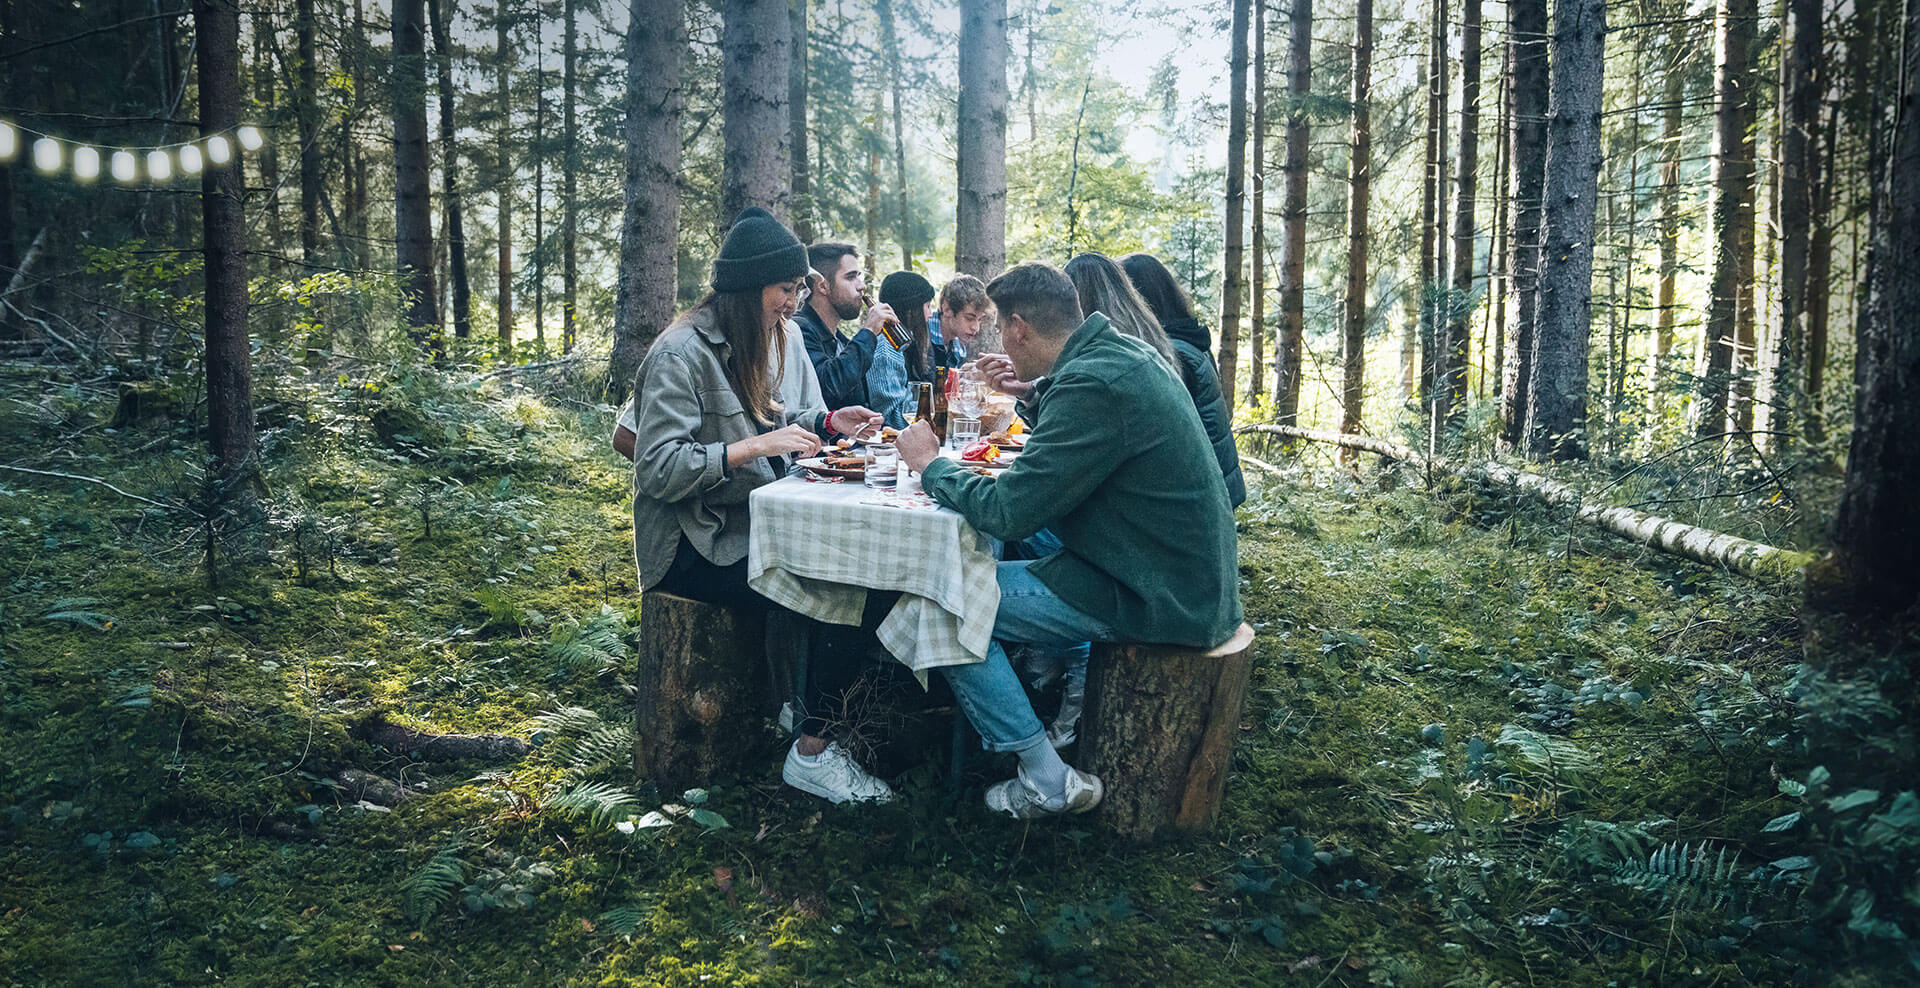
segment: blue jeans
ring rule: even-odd
[[[984,749],[995,751],[1018,751],[1047,741],[1044,729],[1006,655],[1002,641],[1064,647],[1095,641],[1113,641],[1118,637],[1112,627],[1069,606],[1027,570],[1032,561],[1012,561],[996,564],[1001,600],[987,657],[979,663],[941,667],[958,701],[981,738]]]

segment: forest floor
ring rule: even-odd
[[[154,504],[88,482],[0,470],[0,984],[904,984],[1425,985],[1887,984],[1920,978],[1920,820],[1905,668],[1915,636],[1803,615],[1797,586],[1748,581],[1577,528],[1549,509],[1471,486],[1433,489],[1404,469],[1343,471],[1312,449],[1283,457],[1240,512],[1240,564],[1258,655],[1222,818],[1207,836],[1129,848],[1080,820],[1017,823],[988,815],[980,785],[1011,770],[981,754],[955,785],[941,751],[898,765],[895,805],[834,807],[781,785],[771,733],[762,769],[688,794],[653,794],[630,777],[632,645],[638,622],[625,469],[605,445],[607,410],[454,375],[390,370],[321,388],[267,379],[260,386],[266,469],[261,514],[236,525],[212,512],[192,430],[158,420],[109,430],[110,386],[17,366],[0,377],[0,430],[16,466],[99,478]],[[435,763],[390,752],[369,739],[383,725],[530,738],[520,760]],[[352,790],[353,768],[418,790],[390,806]]]

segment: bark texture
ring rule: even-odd
[[[724,25],[722,36],[723,76],[723,167],[720,222],[724,229],[743,208],[758,205],[785,222],[790,212],[791,146],[788,93],[791,52],[791,20],[786,3],[773,0],[725,0],[722,6]]]
[[[445,233],[448,252],[453,331],[454,338],[465,339],[471,337],[470,290],[458,178],[460,171],[454,116],[455,95],[452,81],[451,20],[453,13],[451,0],[429,0],[429,10],[434,39],[436,71],[438,84],[439,140],[441,151],[442,199],[445,218]]]
[[[1220,326],[1217,358],[1222,396],[1229,411],[1234,407],[1238,359],[1239,335],[1245,289],[1244,229],[1246,188],[1248,41],[1250,0],[1233,0],[1229,76],[1227,157],[1225,183],[1225,239]]]
[[[398,273],[403,299],[403,317],[414,341],[436,358],[443,352],[439,334],[434,274],[425,101],[426,85],[424,0],[397,0],[393,9],[393,61],[392,74],[397,260]]]
[[[958,139],[957,150],[956,271],[989,280],[1005,268],[1007,81],[1006,0],[960,0],[961,28],[958,57]]]
[[[581,167],[577,119],[578,83],[577,0],[566,0],[564,5],[563,66],[562,245],[563,284],[562,289],[562,353],[571,353],[577,339],[578,265],[578,174]],[[781,22],[784,31],[785,15],[781,11]],[[784,79],[785,67],[783,63],[779,68]],[[780,130],[784,134],[784,119]]]
[[[1252,191],[1249,343],[1251,353],[1248,373],[1250,405],[1258,406],[1263,398],[1265,330],[1265,274],[1268,255],[1265,217],[1267,162],[1266,157],[1267,103],[1266,96],[1268,65],[1266,53],[1265,0],[1255,0],[1253,22],[1254,46],[1252,132]]]
[[[1729,424],[1730,394],[1742,318],[1751,323],[1752,285],[1754,274],[1754,139],[1756,83],[1753,65],[1757,18],[1756,0],[1718,0],[1716,18],[1716,122],[1711,154],[1713,270],[1704,344],[1695,368],[1698,381],[1694,421],[1695,435],[1708,436],[1724,433]]]
[[[514,58],[510,34],[511,19],[502,11],[496,11],[496,86],[499,120],[496,138],[496,166],[499,176],[496,259],[497,355],[501,364],[512,364],[514,341],[512,278],[512,230],[514,175],[511,152],[513,139],[511,81]]]
[[[676,793],[708,781],[717,773],[731,772],[762,753],[767,746],[759,726],[773,703],[764,673],[764,618],[757,612],[733,610],[660,593],[648,593],[643,597],[637,686],[635,770],[641,780],[655,783],[661,793]]]
[[[634,0],[628,31],[626,146],[624,204],[613,346],[606,389],[610,404],[622,404],[630,392],[639,361],[674,315],[677,282],[676,249],[680,219],[678,180],[685,99],[682,60],[687,43],[686,0]]]
[[[1526,448],[1530,457],[1564,459],[1585,457],[1587,355],[1591,316],[1591,284],[1594,259],[1593,243],[1599,171],[1602,163],[1601,110],[1604,74],[1605,3],[1601,0],[1564,0],[1555,6],[1543,195],[1539,295],[1527,408]]]
[[[1777,228],[1780,236],[1780,320],[1775,332],[1770,392],[1775,432],[1803,429],[1810,415],[1810,404],[1800,384],[1806,357],[1809,258],[1812,244],[1816,198],[1814,184],[1820,172],[1819,153],[1821,88],[1824,84],[1822,15],[1819,0],[1790,0],[1788,7],[1787,42],[1781,65],[1781,116]]]
[[[200,128],[202,136],[224,135],[235,147],[235,157],[227,167],[207,167],[202,174],[203,232],[204,244],[206,376],[210,452],[228,486],[253,473],[256,438],[251,383],[247,282],[244,258],[246,239],[243,211],[243,171],[232,131],[238,125],[241,101],[238,4],[233,0],[195,0],[193,10],[200,89]]]
[[[1518,448],[1523,442],[1529,388],[1532,378],[1532,347],[1537,320],[1543,183],[1546,155],[1546,124],[1548,83],[1547,0],[1510,0],[1507,58],[1509,68],[1505,95],[1510,123],[1508,204],[1510,235],[1507,340],[1502,376],[1503,444]]]
[[[809,55],[808,0],[789,0],[790,36],[792,47],[789,76],[789,109],[791,145],[791,189],[792,229],[803,243],[811,243],[814,239],[812,218],[815,212],[811,189],[809,154],[808,99],[809,87],[808,65]]]
[[[1372,47],[1372,0],[1357,0],[1352,65],[1352,111],[1351,148],[1348,172],[1347,265],[1343,310],[1343,375],[1340,432],[1355,433],[1362,431],[1364,389],[1365,335],[1367,316],[1368,218],[1371,170],[1371,135],[1369,102]]]
[[[1289,28],[1287,125],[1285,135],[1280,276],[1278,290],[1280,313],[1274,352],[1275,379],[1273,397],[1275,421],[1291,425],[1297,421],[1304,345],[1304,284],[1306,241],[1308,158],[1310,134],[1306,105],[1311,85],[1311,33],[1313,14],[1312,0],[1293,0]]]
[[[1462,0],[1462,44],[1458,160],[1453,229],[1453,270],[1444,345],[1444,413],[1435,424],[1451,431],[1462,426],[1468,394],[1469,344],[1469,320],[1475,271],[1475,207],[1479,120],[1481,0]]]
[[[1102,779],[1106,793],[1095,813],[1100,822],[1125,840],[1146,840],[1172,831],[1195,832],[1208,828],[1218,816],[1251,670],[1254,633],[1244,624],[1232,639],[1210,652],[1141,644],[1097,644],[1088,672],[1084,743],[1087,769]]]

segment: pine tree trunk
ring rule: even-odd
[[[403,301],[403,318],[416,345],[438,360],[445,352],[437,328],[439,322],[434,277],[425,102],[426,78],[424,0],[396,0],[393,10],[393,99],[397,266]]]
[[[324,193],[323,157],[319,139],[319,112],[316,104],[318,80],[315,39],[316,27],[314,0],[296,0],[296,52],[299,64],[296,79],[295,101],[300,148],[300,192],[301,214],[300,238],[303,261],[310,267],[319,264],[320,201]]]
[[[471,296],[467,266],[458,177],[461,170],[455,135],[450,28],[453,11],[451,0],[430,0],[430,15],[434,37],[439,95],[439,140],[441,151],[442,193],[451,285],[453,334],[456,339],[468,339],[471,335]]]
[[[1352,113],[1351,148],[1348,174],[1347,265],[1343,311],[1343,372],[1341,433],[1362,432],[1366,324],[1367,314],[1368,217],[1371,173],[1370,84],[1372,50],[1372,0],[1357,0],[1352,61]]]
[[[1846,606],[1907,608],[1920,598],[1920,514],[1913,511],[1913,492],[1920,483],[1920,431],[1913,428],[1920,415],[1920,293],[1920,199],[1910,193],[1920,186],[1920,86],[1914,69],[1920,62],[1920,7],[1909,3],[1899,30],[1905,41],[1895,131],[1887,170],[1874,181],[1885,184],[1879,202],[1883,210],[1874,247],[1875,272],[1859,354],[1859,389],[1845,483],[1834,521],[1834,555],[1828,564],[1841,581],[1838,595]],[[1920,673],[1920,659],[1909,658],[1909,668]]]
[[[496,10],[496,64],[499,128],[496,138],[496,166],[500,182],[497,199],[497,356],[502,366],[513,363],[514,340],[512,275],[513,267],[512,212],[515,169],[512,162],[513,124],[511,93],[511,79],[514,56],[510,38],[511,19],[504,10]]]
[[[1804,429],[1809,442],[1818,442],[1825,437],[1824,391],[1830,320],[1834,221],[1832,201],[1836,178],[1836,150],[1839,127],[1839,109],[1837,105],[1829,108],[1823,137],[1821,181],[1817,182],[1807,279],[1807,318],[1805,368],[1806,415]]]
[[[1477,173],[1481,0],[1463,0],[1459,151],[1453,231],[1453,268],[1444,357],[1446,377],[1444,422],[1448,433],[1463,427],[1468,388],[1470,303],[1474,279],[1476,225],[1474,211]]]
[[[1696,366],[1697,385],[1694,427],[1697,436],[1720,435],[1728,429],[1731,393],[1742,319],[1750,320],[1754,237],[1753,212],[1755,164],[1753,134],[1756,95],[1754,56],[1758,17],[1756,0],[1718,0],[1716,18],[1716,124],[1712,149],[1712,239],[1714,252],[1711,297],[1702,351]]]
[[[1005,267],[1007,83],[1006,0],[960,0],[961,32],[959,45],[956,243],[956,271],[986,280],[995,276]]]
[[[1678,257],[1681,160],[1686,151],[1682,143],[1682,116],[1685,77],[1678,64],[1670,65],[1664,75],[1662,146],[1665,150],[1662,162],[1658,228],[1660,241],[1659,273],[1656,292],[1657,317],[1654,349],[1649,370],[1649,405],[1657,420],[1663,411],[1666,397],[1666,371],[1673,345],[1676,320]],[[1686,28],[1677,26],[1672,29],[1671,47],[1678,48],[1685,40]]]
[[[233,484],[254,472],[256,436],[252,401],[247,289],[243,170],[238,150],[230,165],[206,167],[201,176],[204,242],[206,381],[210,453],[230,491],[239,492]],[[239,4],[234,0],[195,0],[193,6],[199,86],[200,132],[203,138],[231,134],[241,121]]]
[[[253,41],[252,50],[253,64],[251,73],[256,102],[270,118],[279,118],[280,112],[275,83],[274,54],[279,50],[271,9],[255,9],[252,13]],[[279,210],[279,194],[280,178],[278,144],[274,139],[277,126],[265,129],[267,139],[258,156],[259,176],[263,194],[260,205],[268,240],[276,252],[285,241]],[[166,106],[170,97],[170,82],[162,80],[161,106]]]
[[[1442,235],[1445,161],[1447,50],[1444,28],[1447,0],[1431,0],[1428,13],[1428,47],[1420,71],[1420,84],[1426,95],[1426,109],[1422,179],[1420,272],[1415,290],[1419,298],[1418,343],[1420,362],[1417,391],[1430,436],[1439,398],[1436,344],[1437,293],[1444,270]]]
[[[1250,0],[1233,0],[1232,10],[1226,180],[1225,241],[1219,343],[1217,358],[1222,395],[1230,412],[1234,406],[1238,362],[1239,336],[1245,287],[1244,226],[1248,103],[1246,93],[1248,69],[1248,41]]]
[[[1306,241],[1309,129],[1306,106],[1311,84],[1311,32],[1313,16],[1313,0],[1292,0],[1289,42],[1288,91],[1281,254],[1279,296],[1281,319],[1276,341],[1274,399],[1275,422],[1297,424],[1304,348],[1304,284]]]
[[[1265,226],[1266,130],[1266,96],[1267,74],[1265,14],[1266,0],[1254,0],[1253,32],[1255,48],[1253,75],[1252,158],[1253,174],[1251,248],[1252,252],[1249,331],[1251,356],[1249,367],[1249,404],[1257,408],[1263,398],[1265,327],[1265,274],[1267,259],[1267,247]]]
[[[1541,254],[1542,194],[1546,156],[1547,106],[1549,58],[1547,0],[1510,0],[1505,97],[1510,125],[1508,208],[1510,219],[1510,253],[1508,259],[1508,337],[1502,373],[1502,443],[1515,449],[1523,445],[1536,328]]]
[[[792,226],[797,237],[805,244],[814,241],[813,217],[814,212],[809,161],[808,94],[809,90],[808,64],[809,56],[808,0],[789,0],[790,32],[792,52],[789,74],[789,125],[792,143],[791,154]]]
[[[627,37],[627,92],[625,182],[613,348],[606,390],[609,404],[621,405],[630,393],[640,359],[674,315],[677,279],[676,249],[680,224],[679,176],[682,149],[681,134],[685,103],[682,62],[688,37],[686,0],[636,0],[631,11]]]
[[[882,154],[882,139],[877,131],[868,131],[865,136],[867,154],[865,175],[866,191],[864,216],[865,224],[865,270],[874,271],[878,264],[880,222]],[[875,77],[872,92],[871,119],[877,123],[884,118],[884,89],[880,80]]]
[[[767,0],[725,0],[723,6],[723,166],[720,223],[728,226],[740,211],[751,205],[762,206],[784,222],[790,212],[791,142],[787,87],[792,48],[790,15],[785,5]]]
[[[1786,433],[1805,426],[1809,407],[1808,397],[1799,386],[1807,351],[1809,253],[1814,229],[1815,182],[1820,172],[1819,147],[1821,87],[1824,80],[1822,18],[1819,0],[1789,0],[1784,52],[1781,62],[1781,124],[1777,227],[1781,238],[1780,316],[1772,359],[1772,405],[1777,417],[1772,433]],[[1776,450],[1788,444],[1778,435],[1771,442]]]
[[[1560,0],[1553,13],[1553,60],[1549,93],[1538,306],[1527,407],[1526,452],[1533,458],[1571,459],[1585,457],[1587,352],[1590,329],[1595,213],[1602,153],[1600,133],[1606,23],[1604,0]]]
[[[545,137],[546,104],[545,99],[544,40],[542,22],[536,17],[536,43],[534,47],[535,106],[534,137],[531,151],[534,161],[532,196],[534,209],[534,235],[531,262],[533,266],[535,347],[538,354],[546,353],[544,312],[546,284],[545,259],[546,255],[544,193],[544,168],[547,156]]]
[[[1510,250],[1510,211],[1503,197],[1508,194],[1511,169],[1511,104],[1505,89],[1511,76],[1511,46],[1503,46],[1495,146],[1496,161],[1493,178],[1494,202],[1494,232],[1489,254],[1489,279],[1487,297],[1489,327],[1485,334],[1486,344],[1483,348],[1483,384],[1497,397],[1503,394],[1508,309],[1507,297],[1511,289]]]
[[[563,275],[562,314],[562,353],[571,353],[577,339],[578,265],[578,173],[581,166],[577,112],[578,67],[577,20],[577,0],[566,0],[564,7],[563,68],[563,124],[564,146],[562,158],[563,187],[562,198],[562,253]],[[781,77],[785,77],[785,64],[779,66]],[[785,13],[781,12],[781,26],[785,29]]]

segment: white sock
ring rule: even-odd
[[[1068,767],[1044,735],[1036,744],[1016,752],[1027,779],[1038,787],[1048,805],[1057,807],[1064,804],[1066,791]]]

